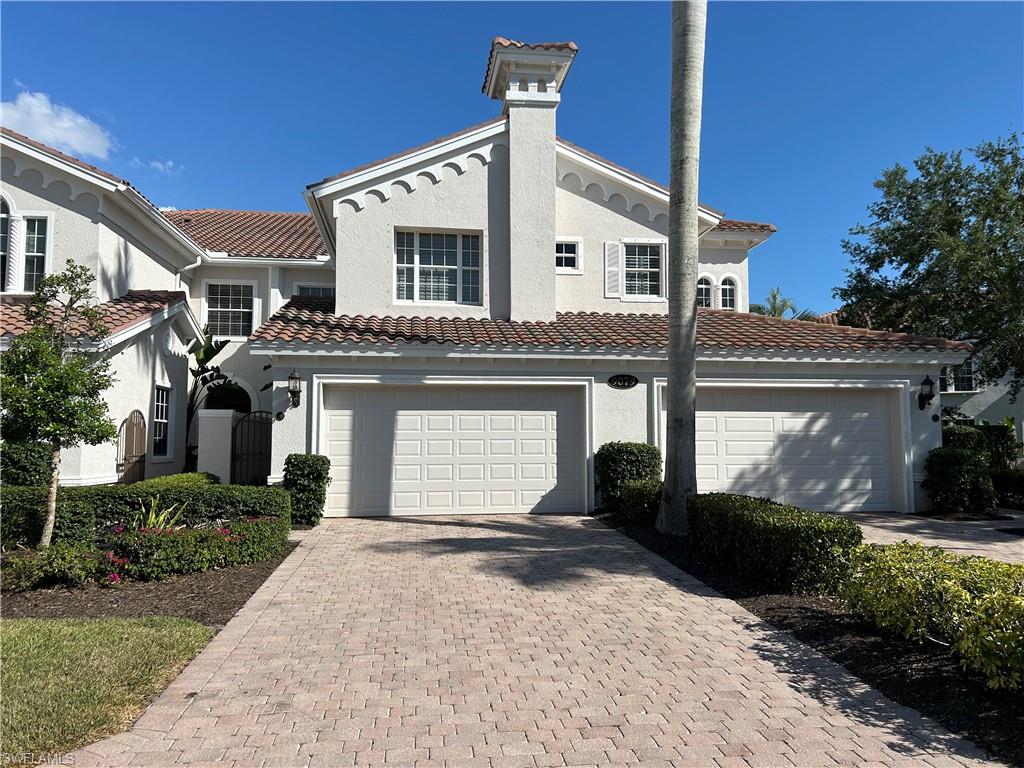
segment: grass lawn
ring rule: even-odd
[[[6,619],[0,622],[0,690],[0,740],[4,753],[42,753],[65,752],[126,729],[141,713],[153,695],[162,690],[209,641],[214,630],[193,621],[163,616],[137,619],[108,618],[94,619]]]

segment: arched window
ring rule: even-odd
[[[712,284],[709,278],[703,277],[698,280],[697,289],[697,307],[712,308]]]
[[[721,285],[721,302],[720,307],[724,310],[736,311],[736,282],[731,278],[723,278]]]
[[[10,209],[6,200],[0,197],[0,291],[6,290],[8,266],[9,240],[10,222]]]

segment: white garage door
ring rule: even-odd
[[[696,428],[698,490],[702,492],[728,492],[765,497],[806,508],[827,511],[860,510],[884,511],[894,509],[894,486],[891,395],[879,390],[831,390],[705,389],[698,392]],[[663,410],[661,435],[665,435],[665,414]]]
[[[321,423],[323,451],[330,457],[332,467],[326,514],[330,516],[530,512],[585,513],[582,392],[578,389],[563,387],[449,386],[368,386],[326,388]]]

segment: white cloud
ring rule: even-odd
[[[0,122],[12,129],[44,143],[76,155],[106,160],[115,143],[113,138],[105,128],[68,106],[53,103],[47,93],[23,91],[12,101],[5,101],[0,104]]]
[[[158,209],[162,212],[171,212],[179,210],[174,206],[159,206],[160,207]]]
[[[149,167],[161,173],[168,174],[172,174],[175,170],[175,164],[173,160],[162,161],[156,160],[151,160],[149,163]]]

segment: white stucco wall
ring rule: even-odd
[[[1015,402],[1011,402],[1009,387],[1001,383],[982,388],[975,392],[945,392],[940,394],[939,398],[943,407],[957,407],[965,417],[981,422],[986,421],[995,424],[1002,423],[1006,417],[1014,418],[1015,431],[1018,441],[1024,441],[1024,391],[1019,395]]]

